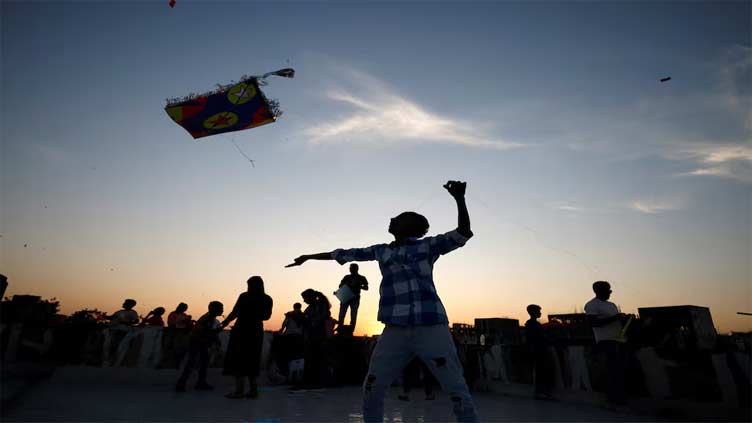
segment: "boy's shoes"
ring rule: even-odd
[[[177,384],[175,387],[175,392],[185,392],[186,390],[185,385],[181,384]]]
[[[409,401],[409,396],[405,394],[400,394],[396,397],[400,400],[403,401]]]
[[[425,400],[430,401],[435,400],[436,397],[435,394],[431,393],[426,395]]]
[[[544,393],[538,393],[534,394],[534,399],[539,400],[557,401],[557,400],[552,394]]]
[[[195,386],[196,391],[197,390],[206,391],[214,390],[214,386],[210,385],[207,383],[200,383]]]

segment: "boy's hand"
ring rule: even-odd
[[[449,180],[443,187],[455,198],[462,198],[465,196],[466,188],[466,182],[454,181]]]
[[[294,259],[294,262],[285,266],[287,268],[301,265],[309,258],[305,255],[301,256],[300,256]]]

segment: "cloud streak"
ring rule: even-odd
[[[651,200],[635,200],[629,204],[629,208],[636,211],[647,214],[657,214],[669,211],[674,211],[684,209],[684,202],[679,200],[663,200],[653,199]]]
[[[682,147],[670,154],[669,158],[694,162],[698,168],[694,170],[677,174],[677,176],[705,176],[722,177],[736,180],[747,183],[752,183],[752,145],[719,145],[707,144],[705,145],[691,145]]]
[[[433,113],[416,102],[398,94],[394,89],[375,77],[353,69],[346,73],[355,89],[348,89],[340,87],[330,89],[325,93],[328,99],[347,106],[349,109],[345,115],[305,128],[303,132],[313,143],[376,142],[395,144],[409,143],[413,144],[436,143],[459,145],[465,147],[503,150],[520,147],[522,144],[492,137],[476,129],[484,125],[465,117],[459,119]]]

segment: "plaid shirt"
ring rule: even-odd
[[[332,252],[332,258],[341,264],[353,261],[378,261],[382,276],[378,316],[378,320],[386,324],[402,326],[448,324],[446,311],[436,291],[432,273],[434,264],[439,257],[464,245],[469,238],[463,236],[456,230],[441,235],[421,239],[400,244],[379,244],[364,248],[338,249]]]

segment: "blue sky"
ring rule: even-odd
[[[573,311],[590,298],[590,282],[600,278],[614,282],[614,300],[631,313],[639,306],[690,304],[709,306],[721,330],[748,330],[752,324],[734,312],[752,310],[750,282],[752,191],[750,3],[740,2],[585,3],[193,2],[179,0],[172,10],[165,1],[102,3],[87,2],[2,2],[2,167],[0,271],[10,277],[10,293],[31,292],[60,298],[65,312],[91,305],[111,311],[127,296],[138,298],[140,312],[186,300],[197,315],[211,299],[231,303],[250,274],[262,274],[276,303],[272,327],[306,287],[331,292],[346,270],[332,263],[315,263],[291,270],[281,267],[298,254],[387,241],[388,218],[408,208],[426,214],[435,234],[453,228],[456,218],[452,203],[440,186],[449,178],[469,181],[468,201],[476,237],[466,248],[440,260],[435,279],[452,321],[470,322],[473,317],[510,316],[523,319],[527,303],[541,303],[545,313]],[[164,113],[165,98],[209,90],[216,84],[284,67],[295,67],[296,79],[271,79],[265,94],[280,101],[284,114],[276,123],[255,129],[194,141]],[[377,331],[375,291],[364,297],[361,314],[366,331]],[[375,264],[362,267],[374,286],[379,278]],[[257,163],[255,169],[235,150],[233,140]]]

